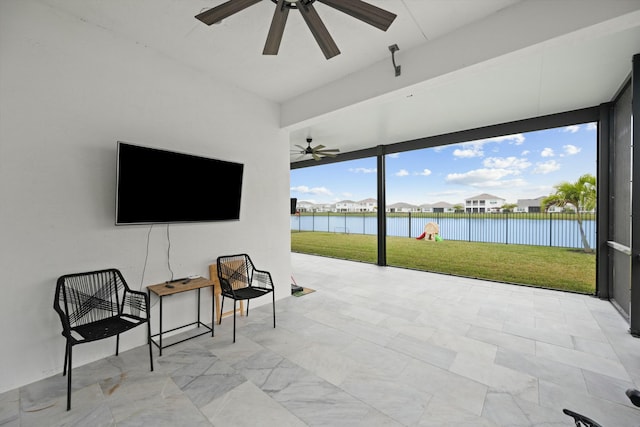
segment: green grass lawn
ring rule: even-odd
[[[433,242],[400,237],[387,237],[387,265],[489,280],[538,286],[592,294],[595,292],[595,255],[585,253],[579,250],[565,248],[452,241]],[[291,232],[292,251],[373,263],[377,261],[376,235],[355,235],[318,232]]]

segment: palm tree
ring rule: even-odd
[[[504,211],[502,212],[513,212],[513,211],[518,205],[514,203],[506,203],[500,208]]]
[[[554,186],[556,192],[546,197],[542,201],[542,206],[544,210],[548,210],[552,206],[556,206],[564,208],[569,205],[575,208],[576,216],[580,231],[581,237],[585,252],[592,252],[586,237],[583,227],[581,214],[586,211],[590,211],[594,209],[596,205],[596,178],[590,174],[584,174],[575,183],[563,182]]]

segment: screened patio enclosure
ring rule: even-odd
[[[640,53],[629,59],[630,69],[628,79],[622,84],[617,93],[611,94],[611,101],[597,106],[545,116],[386,145],[345,153],[333,159],[326,158],[319,162],[313,160],[291,163],[291,170],[325,164],[367,158],[375,158],[377,169],[377,196],[378,206],[386,206],[385,169],[385,155],[505,135],[589,122],[598,122],[598,140],[597,179],[598,208],[596,224],[596,297],[608,299],[629,322],[629,332],[635,336],[640,336],[640,186],[632,186],[633,181],[640,182],[640,168],[632,166],[640,163],[640,151],[632,148],[639,145],[640,123],[632,117],[639,117],[640,107]],[[383,266],[387,265],[386,237],[388,233],[385,209],[377,209],[377,264]]]

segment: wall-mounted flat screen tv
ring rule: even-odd
[[[117,152],[116,225],[238,220],[240,216],[243,170],[244,164],[141,146],[118,141]]]

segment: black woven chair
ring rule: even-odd
[[[143,292],[130,290],[120,271],[113,269],[65,275],[58,278],[53,307],[60,317],[63,329],[62,334],[66,340],[65,358],[63,376],[68,374],[67,387],[67,411],[71,406],[71,389],[72,347],[76,345],[116,336],[116,355],[118,355],[120,334],[143,324],[147,323],[147,330],[151,371],[153,371],[153,364],[150,335],[149,306],[148,296]]]
[[[241,300],[247,300],[247,305],[246,314],[248,317],[249,309],[249,300],[271,293],[273,306],[273,322],[274,328],[276,327],[275,310],[275,297],[273,281],[269,272],[256,269],[249,256],[245,254],[222,256],[217,258],[217,273],[221,287],[222,301],[222,309],[224,305],[225,296],[234,300],[234,307],[233,314],[234,318],[233,341],[235,343],[236,315],[236,301]],[[219,325],[222,319],[220,315]]]

